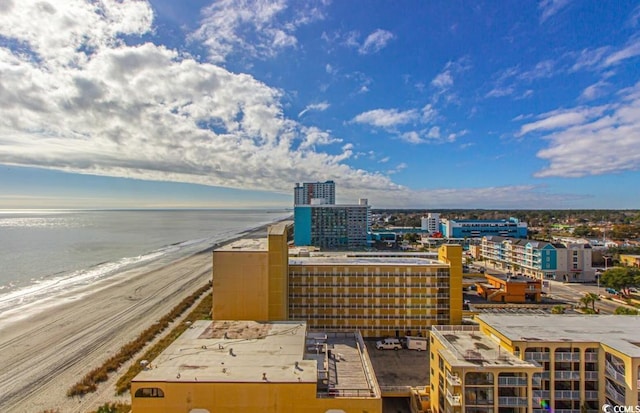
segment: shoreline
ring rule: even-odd
[[[282,219],[247,230],[203,250],[151,269],[146,266],[126,270],[106,279],[59,298],[60,303],[22,319],[13,321],[2,329],[0,337],[0,363],[3,367],[0,373],[0,411],[15,411],[41,413],[48,409],[64,412],[72,410],[81,412],[88,411],[91,407],[82,410],[82,398],[67,398],[66,391],[84,375],[117,351],[126,343],[136,338],[140,332],[167,313],[182,300],[211,279],[212,264],[211,251],[239,239],[266,236],[268,227]],[[99,390],[107,396],[105,402],[116,399],[112,392]]]

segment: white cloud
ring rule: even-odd
[[[201,41],[208,49],[210,62],[219,63],[224,62],[230,53],[244,53],[253,58],[262,58],[274,56],[282,50],[288,48],[294,47],[298,44],[294,33],[299,27],[324,18],[321,8],[322,4],[315,2],[308,2],[303,5],[294,3],[298,8],[290,20],[285,21],[283,16],[288,7],[286,0],[221,0],[215,2],[203,10],[203,18],[200,26],[192,35],[193,40]]]
[[[367,124],[374,126],[386,128],[392,128],[396,126],[409,123],[417,119],[418,114],[416,110],[399,111],[398,109],[376,109],[371,111],[363,112],[352,119],[352,122]]]
[[[436,126],[435,126],[431,128],[427,134],[427,137],[431,139],[440,139],[440,128]]]
[[[634,28],[637,27],[640,21],[640,5],[638,5],[632,12],[630,17],[629,20],[629,25]]]
[[[486,97],[500,97],[512,95],[515,91],[513,86],[508,86],[504,87],[495,87],[484,96]]]
[[[448,88],[453,85],[454,82],[450,70],[446,69],[437,75],[431,82],[432,85],[440,89],[444,89]]]
[[[327,102],[319,102],[321,103],[311,104],[307,105],[304,110],[301,111],[298,115],[298,117],[301,117],[306,113],[310,111],[323,111],[327,110],[330,106],[331,105]]]
[[[556,14],[563,8],[567,6],[572,0],[541,0],[538,5],[538,7],[541,11],[540,22],[544,23],[547,19]]]
[[[610,86],[609,83],[601,80],[585,88],[581,94],[579,98],[585,101],[592,100],[598,98],[602,96],[606,93],[606,88]]]
[[[436,118],[438,113],[436,109],[434,108],[432,104],[426,104],[422,109],[422,122],[427,123],[432,121]]]
[[[636,57],[640,55],[640,38],[634,38],[629,41],[625,47],[620,50],[613,53],[606,58],[603,63],[605,66],[609,66],[617,64],[624,60],[631,58]]]
[[[578,108],[571,110],[561,110],[549,112],[538,116],[540,120],[522,125],[518,136],[522,136],[531,132],[542,130],[542,131],[549,130],[559,129],[583,123],[588,120],[600,116],[607,108],[602,106],[589,108],[588,107]]]
[[[606,106],[586,109],[580,108],[567,112],[575,115],[571,121],[555,122],[556,130],[543,138],[550,142],[549,147],[538,151],[537,156],[548,161],[550,165],[534,174],[538,177],[558,176],[563,177],[577,177],[639,170],[640,164],[640,88],[639,84],[620,92],[621,100]],[[549,119],[558,118],[552,115]]]
[[[383,174],[353,168],[346,163],[353,155],[353,146],[333,136],[327,131],[303,126],[283,115],[281,92],[246,74],[237,74],[210,63],[203,63],[162,46],[146,43],[130,47],[119,38],[119,34],[140,35],[152,30],[152,9],[144,2],[101,1],[100,6],[82,1],[62,0],[51,3],[14,2],[12,8],[4,11],[0,35],[25,47],[30,54],[0,46],[0,108],[0,163],[60,170],[75,173],[274,191],[289,192],[293,175],[300,180],[317,180],[317,171],[322,170],[327,179],[339,180],[346,193],[370,189],[391,192],[403,189]],[[268,26],[278,7],[259,12]],[[318,151],[318,146],[331,145],[329,152]],[[323,109],[326,103],[319,103],[315,110]]]
[[[400,135],[400,139],[406,142],[413,144],[420,144],[425,142],[426,141],[422,138],[421,138],[419,133],[415,131],[410,131],[404,133]]]
[[[393,33],[380,29],[376,29],[373,33],[369,34],[362,45],[358,50],[360,54],[370,54],[375,53],[379,51],[387,45],[394,37]]]

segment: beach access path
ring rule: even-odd
[[[211,249],[152,270],[140,268],[124,272],[86,287],[85,291],[77,291],[60,299],[60,303],[32,316],[3,326],[0,330],[0,412],[41,413],[45,411],[74,412],[82,413],[90,411],[107,402],[117,400],[113,384],[118,377],[111,377],[107,384],[111,389],[100,386],[98,391],[100,397],[90,394],[86,396],[69,398],[66,394],[67,390],[93,368],[100,366],[106,359],[113,355],[125,344],[135,339],[141,332],[164,316],[181,301],[211,280],[212,276],[212,262]],[[237,238],[266,236],[266,226],[241,235]],[[124,397],[123,401],[129,402],[129,397]]]

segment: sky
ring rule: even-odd
[[[335,180],[337,203],[354,203],[366,197],[373,208],[640,209],[640,4],[636,1],[567,0],[515,1],[402,1],[172,0],[128,1],[104,0],[0,1],[0,208],[215,208],[292,207],[294,183]]]

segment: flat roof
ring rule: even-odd
[[[442,351],[442,354],[451,365],[457,367],[497,367],[504,368],[509,367],[520,368],[524,368],[528,367],[541,369],[540,365],[520,359],[506,350],[501,348],[498,343],[480,331],[478,326],[461,325],[451,326],[433,326],[431,333],[437,336],[438,338],[445,346]]]
[[[194,323],[144,370],[133,379],[134,382],[146,381],[181,382],[317,382],[317,361],[304,359],[306,328],[306,323],[302,322],[208,321],[202,320]]]
[[[640,317],[626,315],[594,315],[566,314],[560,315],[548,314],[524,315],[526,314],[512,315],[480,314],[477,318],[494,328],[509,339],[513,341],[584,342],[599,342],[604,344],[632,357],[640,357]]]
[[[400,257],[378,256],[351,256],[343,254],[344,255],[328,255],[316,256],[312,255],[308,257],[289,257],[289,265],[361,265],[384,266],[410,265],[411,266],[435,266],[448,267],[448,265],[437,260],[414,257]]]
[[[268,251],[268,238],[243,238],[222,246],[214,250],[214,252],[219,251],[240,251],[238,252],[247,251],[251,252]]]

